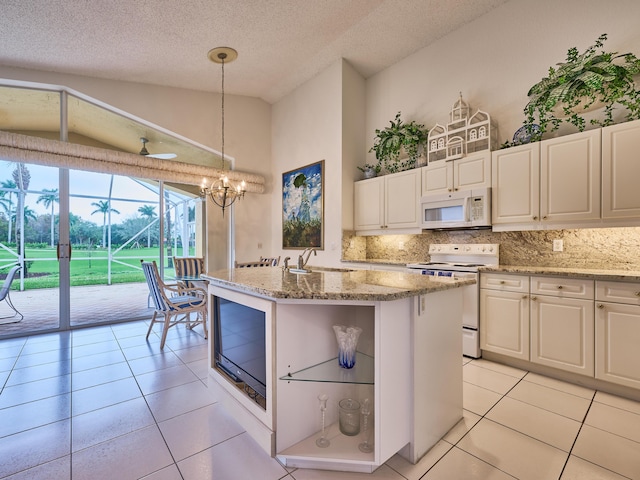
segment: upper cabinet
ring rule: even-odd
[[[463,190],[469,190],[478,188],[491,186],[491,152],[487,150],[475,153],[471,153],[462,158],[446,160],[441,160],[432,162],[427,166],[422,168],[422,195],[440,194]]]
[[[602,219],[640,219],[640,195],[638,191],[638,181],[640,177],[640,121],[635,121],[602,128]]]
[[[563,228],[600,221],[601,163],[601,129],[586,132],[493,152],[492,159],[493,198],[492,220],[495,230],[520,230],[542,228]]]
[[[421,178],[419,168],[356,182],[354,190],[354,225],[356,232],[364,234],[378,234],[391,233],[387,230],[394,230],[394,233],[420,233],[419,201],[421,188]]]
[[[536,222],[539,218],[540,179],[539,175],[540,155],[540,143],[533,143],[502,150],[494,151],[492,155],[492,221],[493,225],[510,224],[519,224]]]
[[[540,220],[544,222],[573,222],[587,220],[596,220],[600,218],[601,154],[601,131],[597,129],[568,136],[542,141],[540,147]]]

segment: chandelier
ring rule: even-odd
[[[228,47],[218,47],[208,51],[208,58],[215,63],[221,64],[222,74],[221,103],[221,122],[222,138],[221,145],[222,167],[223,172],[219,178],[207,186],[204,179],[201,188],[201,196],[208,197],[218,206],[222,208],[223,218],[225,209],[230,206],[237,200],[243,197],[246,191],[246,184],[244,180],[238,184],[233,184],[224,173],[225,165],[225,102],[224,79],[224,67],[225,63],[232,62],[237,58],[238,54],[236,50]]]

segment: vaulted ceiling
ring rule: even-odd
[[[207,51],[218,46],[230,46],[239,51],[238,60],[228,70],[228,93],[258,97],[273,103],[339,59],[344,58],[366,78],[380,71],[502,4],[508,0],[131,0],[87,1],[65,0],[4,0],[0,17],[0,64],[9,66],[208,91],[219,91],[219,69],[207,59]]]
[[[184,0],[112,0],[108,2],[64,0],[3,0],[0,18],[0,65],[132,82],[215,92],[220,90],[220,68],[208,60],[207,53],[212,47],[229,46],[239,51],[238,59],[225,70],[225,93],[261,98],[270,103],[274,103],[342,57],[366,78],[382,70],[502,4],[508,0]],[[182,139],[79,101],[71,100],[71,133],[90,138],[105,145],[132,152],[139,150],[138,137],[143,135],[151,139],[148,148],[152,153],[173,152],[183,159],[189,158],[191,146]],[[2,109],[11,109],[12,130],[47,130],[46,122],[59,119],[55,104],[43,105],[50,99],[39,93],[21,91],[21,98],[15,98],[16,92],[0,88],[0,129],[5,128]]]

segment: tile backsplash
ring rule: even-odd
[[[418,235],[392,235],[359,237],[348,231],[343,236],[343,261],[384,260],[402,263],[428,260],[428,248],[431,243],[500,243],[500,264],[507,265],[543,266],[582,268],[640,270],[640,227],[609,228],[506,232],[493,232],[489,230],[474,230],[426,232]],[[553,252],[553,240],[563,240],[563,252]]]

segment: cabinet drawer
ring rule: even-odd
[[[528,276],[482,273],[480,277],[480,287],[483,288],[504,291],[529,293],[529,278]]]
[[[590,299],[594,299],[594,282],[591,280],[584,280],[559,277],[531,277],[531,294],[548,295],[571,298]]]
[[[596,300],[600,301],[636,305],[640,305],[640,284],[635,283],[617,282],[610,282],[596,281]]]

